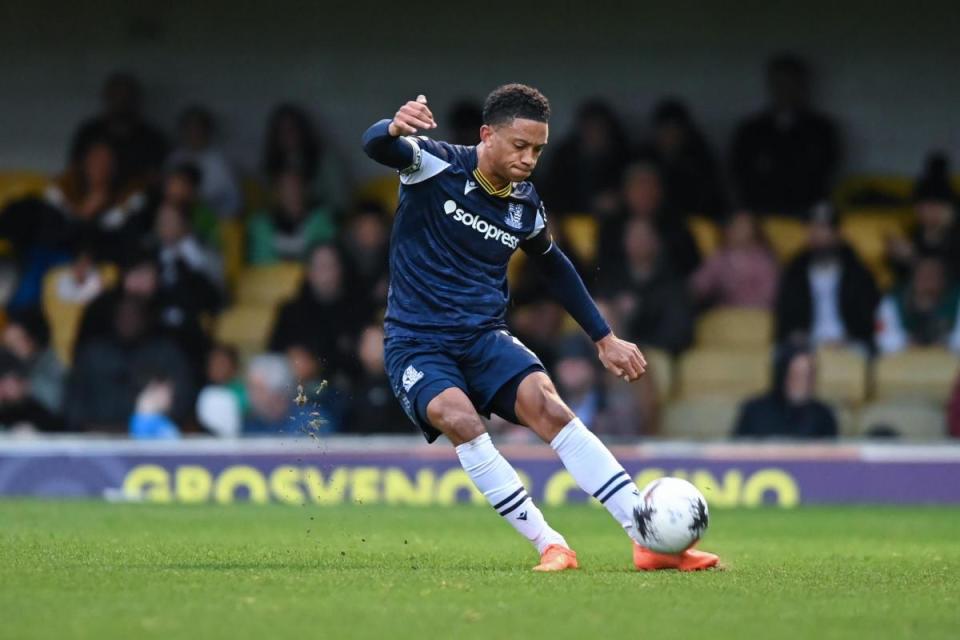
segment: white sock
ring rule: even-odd
[[[488,434],[484,433],[473,440],[455,447],[462,466],[477,487],[501,516],[534,545],[540,553],[550,544],[568,545],[562,536],[548,525],[541,512],[528,495],[517,473],[495,447]]]
[[[583,490],[597,499],[620,524],[633,539],[634,528],[633,519],[633,510],[638,501],[639,491],[631,478],[606,447],[582,422],[579,418],[573,418],[549,444],[555,451],[568,471]]]

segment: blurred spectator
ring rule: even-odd
[[[924,173],[916,181],[913,194],[916,225],[909,239],[892,239],[888,245],[888,254],[895,271],[901,280],[908,278],[911,270],[919,259],[930,256],[938,257],[944,261],[952,277],[960,277],[960,225],[956,219],[957,195],[950,184],[949,164],[946,155],[935,153],[928,158]]]
[[[25,364],[14,354],[4,348],[0,348],[0,429],[7,429],[17,431],[60,431],[63,427],[61,419],[45,407],[32,396],[29,377]]]
[[[209,432],[220,437],[238,437],[242,430],[243,415],[247,412],[249,405],[244,382],[240,375],[238,351],[232,346],[219,343],[213,345],[208,353],[206,372],[206,384],[198,395],[196,407],[197,418],[200,425]]]
[[[193,105],[183,110],[178,120],[178,146],[171,154],[167,162],[168,168],[186,164],[197,167],[200,174],[199,195],[213,210],[220,218],[229,218],[239,215],[243,206],[241,189],[238,181],[222,150],[215,145],[214,140],[217,127],[212,113],[205,106]]]
[[[3,347],[20,359],[24,366],[29,380],[30,396],[53,414],[59,414],[62,408],[63,387],[65,371],[56,354],[50,346],[50,332],[46,319],[39,310],[13,312],[9,317],[2,333]]]
[[[625,332],[624,338],[675,353],[684,349],[691,343],[693,335],[693,312],[686,286],[670,269],[665,260],[661,242],[651,222],[643,218],[633,218],[628,222],[622,239],[626,261],[624,269],[608,280],[600,296],[607,300]]]
[[[767,68],[767,86],[770,103],[764,111],[743,121],[734,134],[732,153],[732,171],[741,205],[763,214],[767,213],[802,215],[815,203],[828,197],[839,165],[841,150],[835,126],[830,118],[816,111],[811,104],[811,72],[806,62],[793,54],[781,54],[771,60]]]
[[[279,172],[274,181],[276,203],[271,211],[255,214],[248,222],[249,261],[256,265],[270,264],[279,261],[302,261],[315,245],[332,240],[336,232],[332,214],[326,208],[311,208],[302,176],[293,170]]]
[[[104,289],[104,281],[100,270],[95,262],[92,250],[82,246],[78,251],[68,270],[64,271],[56,280],[55,293],[58,299],[66,303],[85,305],[97,297]]]
[[[813,354],[805,348],[792,346],[781,347],[775,357],[772,389],[765,394],[745,402],[742,406],[733,434],[738,437],[833,438],[838,435],[837,423],[832,410],[826,405],[815,398],[816,363]]]
[[[102,110],[100,114],[83,122],[73,136],[70,151],[70,159],[72,163],[78,162],[96,141],[107,140],[117,149],[121,185],[131,180],[139,182],[150,181],[158,177],[168,149],[164,134],[144,119],[142,113],[142,87],[139,80],[130,73],[117,72],[109,76],[102,90]]]
[[[599,99],[593,99],[580,105],[576,114],[573,130],[551,154],[551,158],[541,182],[545,202],[556,214],[593,212],[599,209],[616,209],[623,170],[629,156],[629,143],[620,119],[610,105]]]
[[[358,342],[357,356],[361,366],[360,374],[355,381],[344,419],[343,430],[352,433],[413,433],[412,426],[395,398],[384,369],[383,329],[378,325],[369,325],[362,332]]]
[[[823,345],[851,344],[868,351],[872,349],[875,312],[880,298],[873,276],[853,250],[840,236],[838,215],[829,204],[823,203],[815,207],[811,215],[807,248],[798,254],[785,268],[780,280],[775,309],[776,335],[778,343],[798,338],[810,341],[816,346]]]
[[[373,311],[384,308],[386,304],[389,271],[388,252],[389,248],[390,218],[377,203],[362,203],[347,221],[341,240],[342,254],[347,272],[346,277],[349,282],[348,289],[360,305]]]
[[[250,403],[249,411],[244,420],[243,431],[245,435],[256,435],[267,436],[279,433],[295,433],[299,426],[296,420],[291,419],[296,409],[294,402],[296,395],[295,380],[287,358],[279,354],[263,354],[252,359],[248,367],[246,378],[247,386],[247,393]]]
[[[722,247],[706,260],[692,277],[690,283],[693,297],[701,304],[713,304],[721,306],[744,307],[768,309],[772,307],[775,298],[779,268],[775,257],[764,239],[756,219],[749,211],[741,210],[731,215],[724,223]]]
[[[467,146],[473,146],[480,142],[479,130],[483,123],[482,104],[472,99],[464,98],[454,103],[448,113],[447,122],[451,136],[447,139],[450,143]]]
[[[174,342],[157,332],[155,315],[146,299],[129,294],[122,296],[113,309],[111,332],[89,340],[79,346],[74,366],[69,378],[65,406],[66,420],[71,429],[116,432],[126,432],[138,397],[149,384],[167,381],[173,385],[173,397],[169,412],[169,419],[181,424],[191,415],[195,394],[194,377],[187,359]]]
[[[960,292],[954,284],[949,281],[946,267],[941,259],[934,257],[924,257],[917,262],[910,280],[906,285],[884,297],[877,312],[876,339],[878,349],[883,353],[891,353],[913,346],[944,346],[960,353],[960,325],[957,321]]]
[[[222,261],[217,253],[203,245],[194,232],[188,210],[182,206],[171,203],[165,203],[158,209],[153,236],[157,242],[161,275],[161,288],[171,300],[179,300],[184,304],[197,307],[196,312],[217,310],[219,301],[217,287],[223,283]]]
[[[714,153],[683,102],[676,99],[665,99],[657,105],[652,115],[653,139],[644,146],[643,153],[655,158],[661,168],[666,198],[681,215],[698,214],[718,218],[724,209],[725,201],[720,171]]]
[[[599,232],[598,263],[599,271],[596,277],[602,282],[611,278],[616,279],[625,267],[625,261],[623,240],[626,226],[630,220],[637,219],[647,220],[654,226],[663,246],[663,259],[669,261],[670,267],[678,276],[686,277],[696,269],[700,262],[699,250],[685,223],[674,211],[665,200],[660,171],[656,164],[650,160],[639,160],[630,164],[625,171],[623,190],[623,208],[615,214],[602,220]]]
[[[594,432],[614,436],[636,436],[653,432],[656,424],[656,398],[649,375],[630,385],[611,375],[606,375],[599,366],[596,348],[584,335],[577,333],[566,336],[558,346],[558,358],[553,371],[559,394],[570,407]]]
[[[508,321],[513,334],[529,348],[536,353],[548,371],[555,369],[556,350],[564,331],[564,321],[567,316],[562,306],[550,299],[542,297],[542,287],[538,295],[533,295],[531,299],[521,300],[518,305],[510,309]],[[532,296],[531,292],[521,292],[522,295]]]
[[[304,282],[297,296],[280,308],[268,347],[272,353],[286,353],[292,348],[302,348],[319,366],[316,377],[325,379],[340,386],[336,376],[354,371],[356,366],[354,345],[357,333],[364,325],[367,319],[352,301],[345,288],[343,263],[340,252],[334,245],[324,244],[313,249],[308,260]]]
[[[293,172],[301,177],[307,197],[332,210],[339,210],[343,205],[349,192],[349,185],[343,170],[343,163],[339,161],[329,141],[318,134],[305,110],[293,104],[286,103],[275,107],[269,118],[263,154],[263,168],[268,180],[275,184],[284,173]]]
[[[170,204],[183,209],[187,212],[192,227],[199,240],[210,247],[219,247],[220,243],[219,231],[219,221],[217,215],[201,197],[200,188],[202,181],[201,171],[194,165],[187,163],[172,166],[166,175],[163,184],[163,189],[157,209],[164,204]]]
[[[129,421],[129,430],[131,438],[141,440],[175,439],[180,437],[180,430],[169,416],[173,405],[174,386],[169,380],[150,380],[138,395],[135,404],[134,412]]]

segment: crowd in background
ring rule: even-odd
[[[7,242],[1,270],[7,297],[0,352],[0,425],[13,429],[125,433],[146,438],[204,431],[226,436],[309,432],[412,433],[383,372],[382,319],[388,280],[387,256],[392,212],[376,201],[358,200],[326,133],[315,128],[307,109],[291,104],[278,105],[265,124],[258,182],[266,195],[254,199],[218,145],[218,126],[211,108],[195,105],[184,108],[171,135],[145,118],[139,81],[128,74],[114,74],[104,84],[102,111],[79,125],[69,143],[67,168],[41,194],[9,202],[0,214],[0,238]],[[595,98],[578,107],[572,129],[551,145],[534,177],[559,243],[576,242],[559,231],[565,216],[588,213],[597,223],[596,249],[588,262],[569,252],[618,336],[677,355],[691,347],[697,316],[712,306],[770,309],[774,313],[776,348],[771,391],[744,404],[733,433],[743,436],[836,437],[836,417],[813,394],[816,346],[838,343],[872,356],[916,345],[939,345],[960,352],[960,226],[946,156],[934,153],[920,166],[913,191],[912,236],[891,240],[886,252],[895,281],[884,289],[839,233],[841,214],[830,202],[843,161],[843,135],[832,118],[811,103],[811,73],[802,59],[785,54],[768,63],[769,102],[737,125],[732,139],[720,152],[701,134],[690,106],[672,97],[657,104],[644,131],[634,136],[607,102]],[[541,295],[536,273],[526,270],[512,283],[511,328],[542,358],[570,406],[598,432],[627,436],[656,434],[657,402],[649,379],[629,387],[605,376],[587,337],[570,331],[561,308]],[[305,276],[297,293],[276,310],[266,352],[249,358],[213,338],[212,319],[233,302],[218,230],[230,220],[243,220],[246,264],[303,263]],[[53,295],[85,306],[67,364],[53,352],[43,289],[46,273],[65,264]],[[771,214],[791,216],[807,225],[807,246],[781,265],[764,236],[760,221]],[[479,105],[467,99],[454,105],[445,122],[450,142],[476,144],[481,120]],[[692,215],[710,218],[722,228],[720,248],[703,257],[687,223]],[[115,277],[107,277],[103,264],[116,265]]]

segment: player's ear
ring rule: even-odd
[[[488,142],[494,133],[494,128],[486,124],[483,124],[480,129],[480,135],[481,141],[485,144]]]

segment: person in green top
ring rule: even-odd
[[[247,225],[249,256],[249,262],[254,265],[264,265],[284,261],[303,261],[314,246],[331,240],[335,237],[336,229],[332,213],[329,209],[311,207],[309,201],[303,177],[296,171],[288,170],[278,174],[274,180],[274,204],[270,210],[259,212],[251,217]]]

